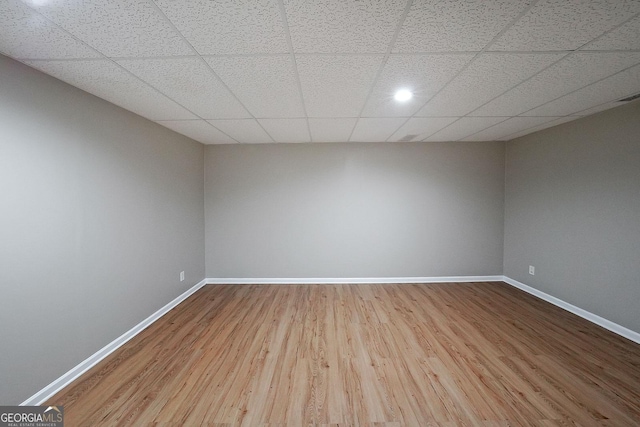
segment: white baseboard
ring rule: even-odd
[[[206,284],[206,280],[203,280],[186,291],[116,339],[73,368],[32,396],[20,404],[21,406],[36,405],[40,405],[45,401],[50,398],[80,376],[146,328],[198,290]]]
[[[504,276],[452,276],[430,277],[390,277],[368,278],[209,278],[205,279],[207,284],[396,284],[419,283],[440,283],[463,282],[478,282],[503,281]]]
[[[506,276],[504,276],[503,281],[528,293],[566,310],[619,335],[637,343],[640,344],[640,333],[634,331],[592,313],[588,311],[573,305],[562,300]]]

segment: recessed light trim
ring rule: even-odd
[[[410,90],[406,89],[400,89],[396,91],[394,95],[394,99],[398,102],[404,102],[408,101],[413,97],[413,93]]]
[[[37,7],[44,6],[52,0],[28,0],[28,4],[29,2],[32,6]]]

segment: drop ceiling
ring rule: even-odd
[[[640,0],[377,0],[0,0],[0,52],[57,78],[205,144],[412,141],[458,141],[507,140],[620,105],[618,100],[640,92]],[[398,88],[409,88],[415,96],[406,103],[397,103],[392,96]]]

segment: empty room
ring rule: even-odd
[[[631,0],[0,0],[0,426],[529,426],[639,426],[640,418],[640,1]]]

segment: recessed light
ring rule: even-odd
[[[409,100],[413,97],[413,93],[410,90],[406,89],[401,89],[395,92],[394,99],[399,102],[405,102]]]

